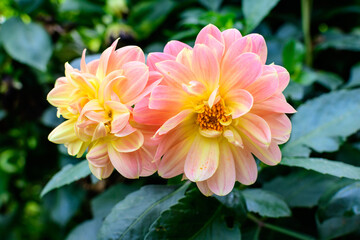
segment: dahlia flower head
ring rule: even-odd
[[[108,177],[112,172],[114,168],[122,175],[127,178],[136,178],[153,174],[157,168],[154,156],[157,147],[150,139],[156,130],[156,126],[146,126],[133,120],[133,106],[149,94],[152,90],[162,80],[162,74],[149,70],[145,63],[145,58],[141,48],[134,46],[128,46],[116,50],[117,40],[111,46],[103,52],[100,59],[85,63],[85,49],[82,56],[80,70],[72,68],[67,62],[65,66],[65,77],[61,77],[56,80],[55,87],[49,92],[47,100],[58,109],[58,116],[64,117],[65,121],[53,130],[49,136],[49,140],[58,144],[64,144],[67,148],[70,155],[80,157],[88,150],[86,157],[89,163],[89,168],[96,177],[100,179]]]
[[[291,122],[285,113],[295,113],[294,108],[288,104],[282,92],[289,83],[289,74],[285,68],[274,64],[266,65],[267,47],[264,38],[256,33],[243,36],[237,29],[229,29],[222,32],[211,23],[200,31],[193,47],[178,41],[170,41],[161,53],[149,53],[147,61],[150,71],[155,71],[163,75],[163,81],[152,90],[151,94],[136,104],[134,110],[134,121],[143,124],[160,126],[152,138],[158,145],[155,157],[159,175],[164,178],[170,178],[182,174],[184,178],[196,183],[203,195],[226,195],[232,190],[236,181],[246,185],[254,183],[257,177],[257,165],[253,155],[267,165],[277,165],[281,160],[281,152],[278,145],[288,141],[291,130]]]

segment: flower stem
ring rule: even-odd
[[[304,37],[306,53],[305,58],[306,66],[307,64],[310,68],[312,65],[312,47],[310,31],[310,24],[311,6],[312,0],[301,0],[302,23],[302,28]]]
[[[250,213],[247,215],[249,219],[256,223],[260,228],[262,227],[267,228],[271,230],[276,231],[289,236],[293,237],[297,239],[306,240],[312,240],[316,239],[312,237],[301,233],[296,232],[292,230],[287,229],[282,227],[277,226],[272,224],[266,223],[262,221]]]

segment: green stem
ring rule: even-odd
[[[282,227],[277,226],[272,224],[266,223],[262,221],[250,213],[247,215],[249,219],[256,223],[260,227],[268,228],[268,229],[279,232],[286,235],[293,237],[297,239],[306,240],[313,240],[316,239],[312,237],[301,233],[296,232],[292,230],[287,229]]]
[[[302,28],[304,37],[306,52],[305,59],[306,63],[310,68],[312,65],[312,47],[310,31],[310,24],[311,6],[312,0],[301,0],[302,23]]]

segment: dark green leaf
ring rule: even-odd
[[[264,184],[263,188],[270,191],[274,192],[280,195],[287,203],[291,207],[311,207],[316,206],[321,196],[327,188],[333,185],[338,179],[334,177],[317,173],[312,171],[301,170],[290,174],[284,177],[278,177]]]
[[[322,239],[333,239],[359,230],[360,215],[355,215],[357,216],[345,217],[337,217],[328,219],[321,223],[318,223],[318,231],[321,238]]]
[[[221,4],[223,0],[199,0],[200,3],[209,10],[216,11],[218,10],[221,5]]]
[[[310,170],[339,177],[344,177],[357,180],[360,180],[360,167],[356,167],[352,165],[341,162],[328,160],[327,159],[317,158],[290,157],[284,157],[280,163],[281,165],[301,167]]]
[[[235,187],[228,195],[224,196],[216,196],[214,197],[222,203],[222,204],[228,208],[229,208],[236,212],[237,215],[241,217],[246,215],[247,214],[247,210],[245,201],[244,197],[239,189],[235,189]]]
[[[64,1],[63,1],[60,7],[60,12],[71,12],[71,11],[75,12],[79,12],[87,14],[96,13],[102,13],[104,10],[103,11],[102,6],[91,2],[92,1],[82,0],[66,0]]]
[[[63,122],[63,118],[58,118],[57,115],[57,108],[55,108],[51,106],[52,107],[47,108],[44,112],[41,118],[41,122],[46,126],[49,127],[54,128],[61,124]]]
[[[292,123],[293,127],[290,141],[285,146],[283,149],[284,156],[300,156],[304,157],[309,155],[312,149],[318,152],[329,152],[338,150],[342,138],[345,138],[360,129],[360,99],[360,89],[348,91],[344,90],[332,92],[311,100],[300,106],[297,112],[292,119]]]
[[[89,169],[87,160],[84,160],[79,163],[75,165],[70,164],[61,169],[61,171],[55,174],[52,179],[48,182],[44,188],[41,193],[41,197],[42,197],[47,193],[55,189],[71,183],[87,176],[90,174],[90,169]]]
[[[46,66],[51,56],[52,52],[52,45],[50,37],[43,27],[36,23],[31,23],[27,24],[23,23],[20,18],[11,18],[4,23],[1,28],[0,35],[4,48],[9,55],[16,60],[23,63],[42,71],[46,71]]]
[[[67,240],[96,240],[97,233],[100,228],[101,224],[101,219],[93,219],[84,222],[75,227],[69,234],[66,239]]]
[[[143,187],[139,190],[130,194],[113,208],[110,214],[105,219],[98,236],[99,239],[144,239],[145,236],[150,226],[160,215],[164,211],[168,209],[173,205],[181,198],[183,197],[186,190],[189,185],[189,181],[179,188],[174,186],[154,185],[148,185]]]
[[[14,0],[21,10],[27,13],[29,13],[33,11],[39,7],[42,4],[43,0]]]
[[[113,186],[100,195],[94,198],[91,202],[91,206],[94,218],[103,218],[109,214],[111,210],[115,205],[117,203],[124,199],[128,194],[138,189],[139,187],[135,185],[127,185],[123,183]]]
[[[360,35],[358,34],[345,34],[337,32],[330,32],[328,33],[323,35],[324,41],[318,45],[317,45],[316,49],[321,50],[329,48],[334,48],[339,50],[360,51]]]
[[[291,40],[285,44],[282,54],[283,62],[285,68],[291,73],[293,73],[296,69],[300,69],[303,62],[304,57],[305,53],[305,49],[303,44],[299,42],[294,40]]]
[[[269,13],[277,4],[280,0],[260,0],[256,1],[250,0],[242,0],[243,13],[245,18],[246,26],[246,30],[248,33],[252,31]]]
[[[286,217],[291,215],[291,212],[285,201],[280,198],[275,194],[271,192],[260,189],[247,189],[242,192],[244,196],[248,211],[257,213],[262,216],[267,217],[271,217],[275,218],[282,217]]]
[[[152,224],[146,237],[147,240],[154,239],[219,239],[220,237],[223,239],[239,239],[240,233],[238,228],[229,229],[223,221],[220,220],[220,216],[221,204],[213,198],[204,197],[196,188],[186,194],[184,198],[180,199],[178,203],[162,213],[158,219]]]
[[[134,6],[130,14],[128,19],[129,25],[134,26],[134,30],[135,30],[137,34],[139,39],[143,39],[148,37],[152,32],[156,30],[159,25],[164,22],[166,18],[177,4],[173,0],[169,0],[157,1],[151,0],[153,1],[140,2]]]
[[[351,68],[350,77],[350,78],[347,85],[345,86],[347,87],[351,87],[360,86],[360,63],[357,64]]]
[[[78,187],[72,186],[66,186],[66,187],[58,189],[52,192],[45,197],[44,198],[45,206],[49,209],[52,220],[59,224],[63,226],[72,218],[79,208],[83,199],[84,201],[85,194],[84,190]]]
[[[334,90],[338,88],[343,82],[343,80],[336,74],[329,72],[321,71],[317,71],[316,74],[316,81],[322,85],[330,90]]]

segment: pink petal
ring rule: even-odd
[[[89,73],[95,76],[99,65],[100,59],[95,59],[97,60],[94,60],[90,62],[87,64],[87,68]]]
[[[229,126],[227,130],[224,131],[223,135],[229,142],[238,147],[244,148],[243,147],[243,142],[241,137],[237,130],[235,129],[231,126]]]
[[[249,112],[253,105],[254,99],[253,101],[253,96],[247,91],[242,89],[236,88],[227,93],[224,98],[225,102],[231,113],[233,119],[239,118],[240,117]]]
[[[251,38],[252,46],[251,52],[255,53],[260,56],[260,57],[262,64],[264,64],[266,63],[267,55],[267,48],[265,40],[262,35],[258,34],[250,34],[245,37]]]
[[[291,105],[287,103],[283,95],[281,94],[274,94],[274,95],[267,99],[263,101],[254,104],[253,109],[255,111],[262,112],[264,111],[282,113],[295,113],[296,111]]]
[[[108,64],[107,73],[108,74],[113,71],[118,70],[123,68],[123,65],[129,62],[134,61],[145,63],[145,57],[143,51],[137,46],[126,46],[116,50],[111,56]]]
[[[162,85],[155,87],[151,94],[149,101],[149,108],[152,109],[165,110],[173,108],[174,110],[178,110],[183,106],[185,98],[183,90],[163,85]]]
[[[71,99],[70,96],[73,91],[74,91],[73,86],[72,86],[69,84],[62,84],[57,86],[50,91],[47,96],[47,101],[52,105],[56,107],[67,107]]]
[[[126,105],[123,104],[119,102],[112,101],[109,101],[105,102],[105,106],[107,106],[111,112],[112,116],[111,127],[111,133],[117,133],[121,131],[128,123],[130,117],[130,113],[129,110]]]
[[[211,24],[209,24],[201,30],[197,36],[195,43],[196,44],[204,44],[208,40],[208,36],[210,35],[221,43],[222,43],[223,45],[224,41],[221,31],[215,26]]]
[[[182,87],[185,92],[189,95],[193,95],[195,96],[203,94],[206,90],[206,86],[202,83],[198,81],[190,81],[188,85],[184,84],[182,84]],[[218,89],[219,88],[215,89],[218,90]]]
[[[94,141],[101,138],[105,137],[107,134],[107,130],[104,123],[100,122],[101,123],[98,123],[93,134],[91,142],[92,141]]]
[[[185,48],[191,49],[192,48],[188,45],[179,41],[173,40],[172,40],[165,45],[164,49],[164,53],[167,54],[171,55],[175,57]]]
[[[204,137],[199,134],[197,134],[186,158],[185,163],[185,171],[186,177],[190,180],[194,182],[207,180],[214,174],[218,167],[219,161],[219,146],[217,138],[208,138]]]
[[[213,36],[209,34],[208,34],[206,38],[205,38],[203,43],[200,43],[207,46],[213,51],[215,56],[216,56],[217,61],[220,63],[222,59],[225,49],[225,47],[223,39],[219,40],[217,39]]]
[[[192,68],[193,50],[191,49],[185,48],[177,55],[176,60],[176,61],[184,65],[189,69],[193,69]]]
[[[197,186],[203,195],[207,196],[211,196],[213,193],[209,188],[207,182],[208,181],[204,181],[200,182],[196,182]]]
[[[238,119],[237,125],[237,129],[247,136],[248,137],[256,144],[260,146],[265,148],[269,146],[271,142],[271,131],[269,126],[265,120],[257,115],[250,113],[247,114]]]
[[[256,102],[264,100],[272,96],[277,90],[279,86],[279,80],[277,72],[274,67],[273,67],[269,65],[264,65],[262,75],[254,82],[245,89],[250,92],[254,98],[255,103]]]
[[[236,180],[245,185],[249,185],[254,183],[256,181],[258,172],[257,170],[257,166],[254,158],[251,153],[248,149],[244,149],[237,147],[231,147],[231,150],[233,154],[234,158],[236,174]]]
[[[93,145],[89,150],[86,156],[87,160],[94,166],[98,167],[102,167],[106,166],[109,162],[110,160],[108,156],[108,143],[103,141],[99,141]]]
[[[117,150],[110,145],[109,146],[108,151],[111,163],[120,174],[125,177],[131,179],[138,178],[141,172],[142,167],[141,163],[141,159],[137,158],[133,152],[129,153],[123,153],[116,151]]]
[[[106,166],[102,167],[97,167],[93,165],[89,162],[89,167],[93,175],[97,178],[101,180],[109,177],[113,171],[114,168],[112,164],[109,162]]]
[[[122,84],[126,81],[126,78],[122,69],[114,71],[113,71],[104,78],[101,82],[100,87],[98,91],[98,97],[99,101],[104,102],[110,100],[114,100],[119,101],[119,88],[120,90]]]
[[[119,152],[125,153],[129,152],[133,152],[137,150],[142,146],[144,142],[144,138],[141,132],[140,131],[136,131],[124,137],[114,139],[111,143],[114,149]]]
[[[150,53],[147,58],[147,65],[149,66],[149,70],[152,71],[157,71],[156,63],[168,60],[175,60],[176,58],[170,54],[162,53],[154,52],[156,53]]]
[[[88,68],[85,61],[86,53],[86,49],[84,49],[82,53],[81,62],[80,66],[81,72],[89,72]]]
[[[281,160],[281,152],[278,146],[275,142],[271,142],[271,144],[266,148],[262,147],[255,143],[249,138],[246,138],[244,141],[245,146],[256,156],[259,160],[268,165],[274,165],[278,164]]]
[[[114,134],[117,137],[123,137],[129,135],[134,132],[136,131],[136,129],[132,127],[128,122],[122,129]]]
[[[292,126],[291,125],[290,119],[284,114],[279,114],[276,113],[272,114],[268,114],[261,117],[267,122],[271,129],[272,141],[274,141],[278,144],[282,144],[288,141],[288,140],[290,136]]]
[[[149,99],[150,98],[146,97],[136,104],[134,109],[133,112],[133,117],[135,121],[135,122],[143,124],[154,125],[161,125],[170,118],[174,116],[177,113],[167,110],[159,110],[149,109],[148,104],[149,106]]]
[[[157,169],[157,163],[154,162],[154,152],[155,154],[156,147],[143,146],[137,151],[136,152],[138,156],[141,160],[142,169],[140,175],[141,176],[149,176],[153,174]]]
[[[98,70],[97,68],[96,76],[100,79],[104,79],[107,74],[109,60],[115,49],[117,45],[119,39],[118,39],[114,41],[111,46],[104,51],[101,55],[99,61]]]
[[[241,33],[237,29],[233,28],[232,29],[228,29],[222,32],[222,35],[224,39],[225,45],[225,51],[236,41],[242,37]]]
[[[50,141],[57,144],[62,144],[67,142],[71,142],[78,139],[77,135],[75,133],[75,127],[76,119],[70,119],[72,120],[67,120],[62,123],[58,126],[50,133],[48,137],[49,141]]]
[[[244,53],[239,56],[231,61],[228,65],[222,65],[222,70],[221,68],[222,73],[220,83],[221,88],[220,89],[221,95],[224,95],[233,89],[240,89],[245,88],[255,81],[261,74],[262,70],[262,66],[259,58],[256,54],[252,53]]]
[[[220,145],[220,156],[219,163],[218,167],[216,171],[207,181],[208,186],[213,193],[220,196],[226,195],[231,192],[234,186],[236,178],[234,158],[228,143],[223,141]]]
[[[194,48],[193,53],[193,59],[192,61],[193,65],[193,69],[196,79],[189,79],[192,80],[196,80],[201,82],[205,84],[210,90],[214,90],[217,86],[219,82],[220,72],[219,63],[215,56],[210,48],[205,45],[201,44],[197,44]]]
[[[144,64],[140,62],[129,62],[123,65],[124,75],[126,77],[126,81],[124,81],[121,85],[121,89],[119,89],[119,97],[121,98],[122,102],[127,103],[132,101],[137,98],[137,97],[144,89],[147,84],[147,82],[149,78],[149,72],[148,67]]]
[[[164,82],[172,86],[180,88],[182,83],[186,84],[193,80],[195,80],[195,77],[193,73],[184,65],[175,61],[169,60],[165,61],[163,61],[156,64],[158,71],[164,75]]]
[[[276,65],[272,65],[272,66],[277,72],[279,80],[279,83],[278,92],[282,92],[287,86],[289,84],[290,78],[289,72],[284,68],[281,66]]]
[[[159,163],[158,170],[159,175],[164,178],[171,178],[181,174],[184,172],[184,167],[186,158],[192,143],[192,138],[186,138],[182,140],[182,141],[168,149],[162,158]]]
[[[151,71],[149,73],[149,79],[147,84],[143,91],[134,99],[133,98],[132,102],[127,103],[128,106],[131,106],[142,100],[143,98],[153,91],[156,86],[158,86],[163,79],[163,77],[159,72]]]
[[[162,135],[168,132],[173,129],[177,126],[187,118],[190,117],[189,115],[194,112],[193,111],[192,109],[186,109],[184,110],[183,110],[176,115],[169,119],[160,127],[156,133],[156,135]]]

